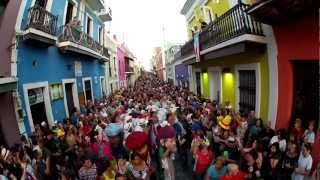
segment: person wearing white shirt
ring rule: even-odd
[[[303,136],[304,140],[304,143],[307,143],[314,144],[315,140],[315,135],[314,128],[315,124],[314,126],[315,122],[314,121],[310,121],[312,122],[309,122],[309,125],[307,131],[306,129]]]
[[[286,150],[286,143],[285,134],[284,130],[279,130],[276,135],[271,138],[269,145],[270,146],[275,143],[277,143],[275,142],[279,143],[279,148],[281,152],[285,152]]]
[[[299,157],[298,164],[293,173],[292,174],[292,180],[303,180],[308,177],[309,174],[312,167],[313,159],[312,161],[312,156],[310,155],[311,149],[311,145],[307,143],[308,144],[304,144],[303,148],[302,146],[302,151]]]

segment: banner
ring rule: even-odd
[[[195,32],[194,35],[194,50],[196,61],[196,62],[200,62],[200,51],[199,36],[199,32]]]

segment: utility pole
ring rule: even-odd
[[[166,80],[166,73],[165,69],[166,59],[165,51],[166,47],[165,32],[165,28],[164,23],[162,27],[163,37],[163,41],[162,56],[162,68],[163,80],[167,81]]]

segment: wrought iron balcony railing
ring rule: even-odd
[[[60,42],[64,42],[68,41],[87,48],[101,55],[103,55],[104,49],[105,48],[86,33],[81,31],[75,27],[74,27],[70,25],[65,25],[61,27],[60,32],[59,40]]]
[[[245,34],[258,35],[263,36],[263,32],[262,30],[261,23],[254,20],[252,16],[246,13],[246,11],[249,5],[240,3],[229,10],[207,26],[207,27],[202,30],[199,37],[199,41],[201,50],[208,49],[206,48],[212,47],[220,43],[227,41]],[[192,39],[182,46],[181,51],[181,58],[187,57],[193,54],[193,39]]]
[[[35,6],[29,9],[28,19],[28,22],[26,28],[26,29],[33,28],[51,35],[56,35],[56,31],[57,23],[58,16],[55,16],[50,13],[43,8],[38,6]]]

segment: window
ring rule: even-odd
[[[205,6],[204,8],[203,6],[203,10],[205,21],[205,22],[209,24],[211,22],[215,19],[214,18],[212,11],[210,7]]]
[[[242,112],[247,113],[251,111],[255,111],[256,93],[256,82],[255,71],[253,70],[239,70],[239,100],[240,98],[239,105],[240,109],[238,109]]]
[[[6,8],[8,1],[9,0],[3,0],[5,1],[0,1],[0,24],[1,26],[2,17]]]
[[[86,97],[86,101],[90,100],[94,100],[92,98],[91,81],[90,80],[86,80],[84,83],[85,87],[84,88]]]
[[[111,64],[109,60],[108,64],[109,68],[108,67],[109,71],[109,77],[111,77],[112,76],[111,71]]]
[[[38,7],[46,8],[47,2],[47,0],[36,0],[35,2],[35,6],[40,6]]]
[[[87,34],[91,36],[92,36],[92,28],[93,24],[91,23],[93,23],[91,18],[87,16],[87,25],[86,23],[87,30]]]
[[[98,36],[100,45],[101,44],[102,46],[103,42],[103,31],[102,27],[99,27]]]
[[[116,69],[117,68],[116,65],[116,58],[114,56],[113,64],[114,72],[117,72]],[[116,73],[115,74],[116,77]]]
[[[72,3],[68,2],[67,8],[66,19],[65,23],[67,24],[70,23],[73,18],[73,13],[74,5]]]

